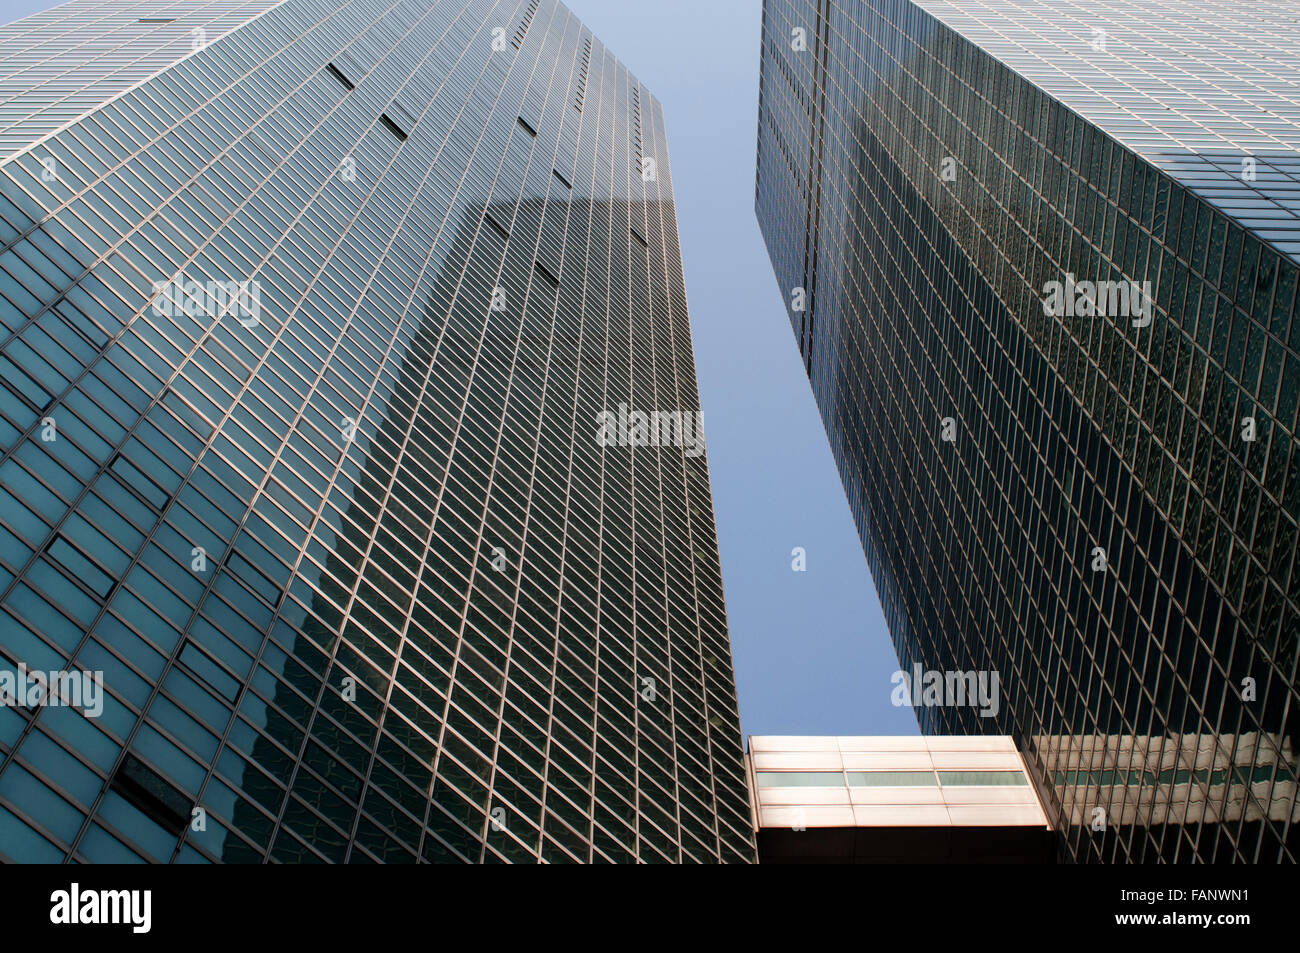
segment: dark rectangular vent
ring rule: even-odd
[[[333,76],[349,91],[355,89],[355,84],[345,76],[343,72],[332,63],[328,63],[326,67],[329,73]]]
[[[585,99],[585,95],[588,83],[592,45],[591,37],[587,37],[585,43],[581,66],[578,78],[575,84],[574,108],[581,111]]]
[[[535,128],[521,116],[517,120],[519,125],[523,127],[529,134],[535,138],[537,136],[537,132]]]
[[[635,109],[633,115],[633,128],[634,138],[633,143],[636,156],[636,160],[639,166],[645,154],[644,146],[643,133],[641,123],[641,112],[639,100],[639,93],[634,88],[634,97]]]
[[[175,18],[160,18],[147,17],[145,18],[139,18],[136,22],[144,24],[163,24],[175,22]]]
[[[485,220],[491,226],[500,234],[502,238],[508,240],[509,233],[505,226],[498,222],[495,216],[490,211],[485,214]]]
[[[180,835],[190,823],[193,803],[189,798],[133,754],[127,753],[110,782],[110,789],[118,793],[169,832]]]
[[[404,142],[408,138],[408,134],[403,130],[390,118],[386,114],[381,114],[380,120],[385,126],[400,142]]]
[[[523,40],[527,33],[533,18],[538,8],[539,0],[531,0],[512,39],[512,44],[516,50],[521,48]]]
[[[648,248],[648,240],[638,232],[634,226],[631,230],[632,235],[644,246]]]
[[[571,183],[566,179],[564,175],[560,173],[558,169],[553,169],[553,173],[556,179],[569,190],[571,191],[573,187]]]
[[[539,261],[535,261],[535,269],[539,272],[552,284],[558,288],[559,284],[559,279]]]
[[[387,113],[400,128],[409,132],[414,130],[418,120],[417,117],[395,100],[388,105],[387,109]]]

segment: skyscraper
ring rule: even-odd
[[[765,0],[755,208],[903,669],[953,676],[998,672],[1004,700],[989,716],[957,698],[911,699],[925,733],[1008,733],[1017,740],[1061,832],[1063,855],[1079,861],[1296,861],[1298,568],[1293,567],[1300,514],[1300,446],[1295,440],[1300,371],[1300,322],[1293,319],[1300,245],[1300,46],[1292,1],[1223,11],[1219,3],[1114,0]]]
[[[754,848],[662,112],[654,98],[565,7],[551,0],[74,3],[0,29],[8,98],[0,112],[0,318],[6,327],[0,349],[0,675],[10,672],[9,703],[0,707],[0,855],[30,861],[750,861]]]

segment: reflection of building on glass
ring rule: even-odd
[[[1042,749],[1058,752],[1051,776],[1053,789],[1059,793],[1071,826],[1089,826],[1099,821],[1094,809],[1102,807],[1107,823],[1121,825],[1146,825],[1259,821],[1264,818],[1264,805],[1268,805],[1268,819],[1275,822],[1300,821],[1300,805],[1296,804],[1296,759],[1288,738],[1253,733],[1239,736],[1221,735],[1216,739],[1203,736],[1079,736],[1037,740]]]
[[[1052,829],[1012,739],[996,736],[824,737],[750,736],[748,755],[760,863],[918,863],[1040,863],[1052,860],[1054,848]]]
[[[1054,810],[1074,819],[1099,804],[1070,770],[1107,771],[1120,753],[1093,756],[1097,736],[1196,738],[1195,757],[1180,741],[1141,745],[1140,768],[1155,780],[1106,798],[1119,820],[1058,826],[1063,855],[1079,862],[1293,862],[1300,858],[1300,825],[1291,822],[1297,773],[1300,509],[1300,319],[1298,315],[1300,74],[1263,68],[1300,57],[1297,0],[1243,6],[1227,19],[1218,0],[1180,0],[1175,18],[1156,3],[1114,0],[1087,12],[1103,41],[1095,49],[1074,0],[868,0],[852,4],[765,0],[755,209],[903,671],[999,672],[1001,705],[991,718],[965,704],[916,707],[921,731],[936,735],[999,733],[1014,738]],[[1103,315],[1044,309],[1046,288],[1074,280],[1117,295]],[[1145,289],[1140,316],[1120,314],[1135,288]],[[809,38],[806,51],[791,48],[792,29]]]

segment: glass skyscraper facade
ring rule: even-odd
[[[962,703],[917,707],[924,733],[1008,733],[1017,739],[1061,831],[1062,855],[1077,861],[1295,861],[1300,850],[1295,799],[1300,567],[1294,566],[1300,505],[1300,444],[1296,440],[1300,321],[1294,318],[1300,242],[1300,51],[1294,2],[1225,9],[1215,2],[1017,0],[765,0],[755,208],[903,669],[1000,673],[1002,704],[991,718]],[[1078,311],[1051,309],[1049,283],[1087,282]],[[1143,290],[1138,314],[1116,313],[1112,282]]]
[[[752,862],[754,848],[706,458],[686,432],[700,410],[660,104],[565,7],[551,0],[312,0],[142,3],[77,1],[0,29],[0,323],[0,674],[83,673],[103,680],[97,707],[28,694],[0,706],[0,857],[8,861],[349,862]],[[637,414],[677,422],[663,440],[638,439]],[[605,440],[602,413],[634,421]]]

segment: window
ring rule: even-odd
[[[1020,786],[1027,785],[1028,781],[1023,773],[1018,771],[939,771],[940,783],[945,786]]]
[[[841,787],[845,785],[845,775],[839,772],[757,772],[757,782],[760,787]]]
[[[936,787],[936,779],[933,771],[887,771],[847,772],[849,786],[857,787]]]

